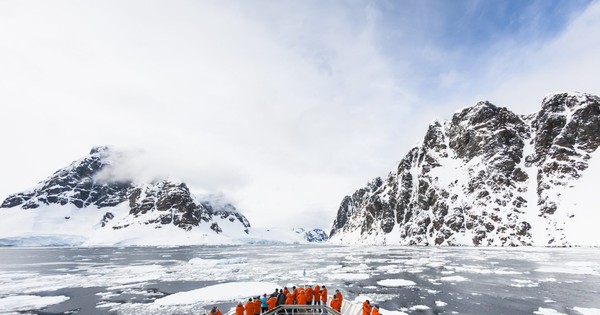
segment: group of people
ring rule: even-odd
[[[303,288],[294,287],[290,290],[286,287],[277,290],[268,296],[265,292],[262,297],[258,296],[250,299],[244,304],[240,301],[235,308],[236,315],[258,315],[263,314],[271,310],[280,305],[327,305],[328,299],[328,294],[326,286],[315,285],[314,288],[310,286]],[[338,312],[341,312],[343,297],[340,291],[336,290],[329,305],[330,307]],[[378,305],[372,306],[367,299],[362,306],[362,315],[380,315]],[[217,307],[213,307],[208,315],[223,315]]]
[[[268,296],[265,292],[262,297],[258,296],[253,298],[249,298],[245,304],[239,302],[236,307],[236,315],[259,315],[267,312],[280,305],[327,305],[328,299],[328,292],[326,286],[315,285],[314,287],[310,286],[306,287],[299,287],[293,286],[291,290],[286,287],[276,290]],[[343,298],[342,294],[337,289],[329,305],[335,310],[340,312]]]
[[[365,300],[365,302],[363,302],[362,309],[362,314],[365,315],[380,315],[379,311],[379,307],[378,305],[372,306],[374,305],[371,305],[369,300]]]

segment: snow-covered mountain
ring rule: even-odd
[[[543,246],[600,245],[600,230],[596,225],[600,218],[600,195],[596,192],[600,182],[600,157],[596,151],[600,143],[600,98],[589,94],[573,93],[561,93],[545,96],[540,112],[530,115],[518,115],[484,101],[455,113],[450,121],[436,121],[431,124],[421,144],[409,151],[387,178],[375,178],[365,187],[343,198],[330,234],[331,241],[337,243],[397,244],[408,245],[475,245],[508,246],[530,245]]]
[[[112,171],[122,160],[122,152],[105,147],[95,147],[89,154],[57,172],[30,190],[9,196],[0,207],[3,219],[0,223],[0,245],[69,245],[73,244],[94,245],[132,244],[137,245],[231,244],[249,242],[274,243],[300,243],[324,240],[313,237],[314,231],[303,231],[299,233],[293,229],[283,230],[278,233],[252,228],[246,217],[220,195],[210,195],[198,197],[192,194],[185,183],[168,179],[160,179],[141,183],[112,176]]]

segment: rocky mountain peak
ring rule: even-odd
[[[98,154],[106,155],[110,154],[111,150],[109,146],[96,146],[92,148],[89,154],[91,155]]]
[[[218,234],[224,230],[214,221],[215,217],[238,223],[241,229],[247,232],[250,225],[247,219],[230,204],[222,204],[196,198],[190,191],[185,183],[167,179],[161,179],[147,183],[137,183],[127,180],[114,180],[105,176],[104,172],[115,163],[120,163],[121,154],[107,146],[98,146],[93,148],[88,155],[55,172],[52,176],[41,182],[33,190],[10,195],[2,204],[0,208],[8,208],[19,207],[23,209],[33,209],[50,205],[73,206],[80,209],[85,208],[108,209],[103,215],[100,223],[102,227],[109,226],[115,229],[122,229],[134,224],[161,226],[171,224],[188,231],[201,224],[210,224],[210,228]],[[128,217],[117,219],[112,209],[123,206],[129,209]]]
[[[435,121],[429,127],[421,145],[410,150],[397,166],[380,185],[370,184],[343,198],[330,235],[333,241],[349,240],[371,243],[391,243],[407,245],[555,245],[571,244],[564,227],[569,216],[559,218],[556,214],[560,206],[561,194],[584,174],[592,154],[600,144],[600,102],[597,96],[579,93],[560,93],[547,96],[543,101],[541,110],[534,115],[522,116],[484,101],[456,112],[449,121]]]

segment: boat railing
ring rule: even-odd
[[[322,314],[326,314],[341,315],[341,313],[337,311],[328,306],[320,305],[280,305],[270,310],[262,315],[276,315],[274,314],[283,315],[298,315],[315,314],[313,315]]]

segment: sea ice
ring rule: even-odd
[[[468,280],[467,278],[460,276],[451,276],[447,277],[441,277],[440,280],[446,282],[460,282]]]
[[[387,279],[385,280],[381,280],[377,282],[378,285],[388,287],[394,287],[409,286],[413,286],[417,284],[413,281],[401,279]]]
[[[61,303],[70,299],[66,296],[45,296],[45,297],[33,295],[18,295],[16,296],[11,296],[3,298],[0,298],[0,313],[8,312],[23,311],[39,309],[51,305]]]
[[[596,315],[600,314],[600,309],[598,308],[588,308],[574,307],[573,310],[583,315]]]
[[[535,311],[534,314],[543,315],[566,315],[565,313],[561,313],[553,309],[549,308],[541,308],[541,307],[537,310],[539,311]]]
[[[425,311],[430,310],[430,307],[429,307],[425,305],[415,305],[409,308],[411,309],[409,310],[414,311]]]
[[[168,305],[174,305],[193,304],[201,302],[208,302],[229,301],[239,299],[243,299],[260,295],[265,293],[270,294],[277,288],[282,287],[276,283],[264,282],[229,282],[206,287],[190,291],[180,292],[155,300],[154,304],[159,306]]]

